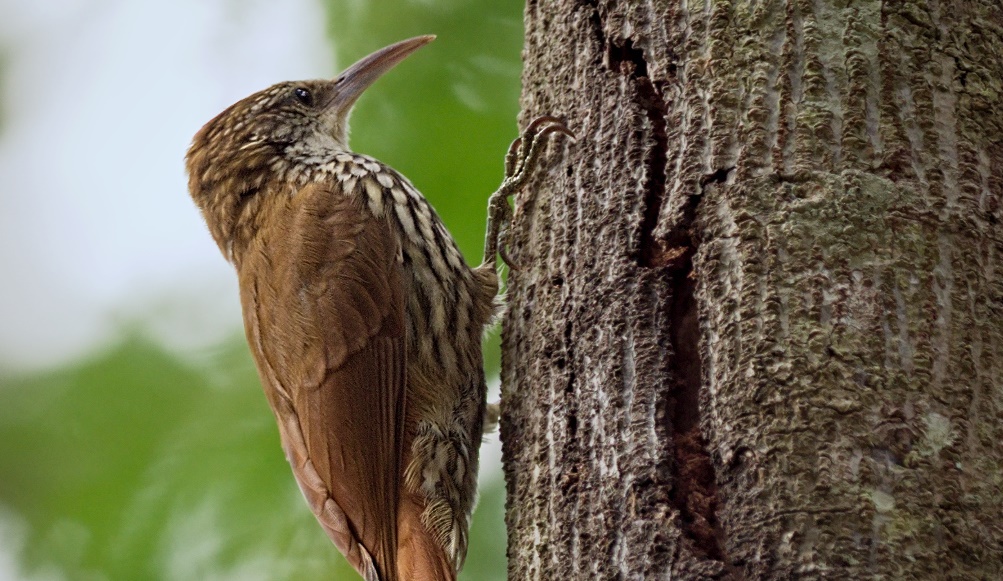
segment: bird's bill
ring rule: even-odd
[[[425,35],[401,41],[381,49],[359,60],[339,75],[335,80],[335,92],[329,106],[337,110],[339,114],[347,113],[365,90],[384,74],[413,53],[436,38],[434,35]]]

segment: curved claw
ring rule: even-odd
[[[549,115],[543,115],[534,119],[527,127],[523,135],[534,135],[540,126],[546,123],[555,124],[566,128],[563,121],[559,118]]]
[[[515,271],[518,267],[508,254],[507,243],[507,227],[513,215],[507,199],[513,195],[528,181],[533,167],[542,152],[548,134],[561,133],[575,141],[575,136],[562,120],[553,116],[545,115],[536,118],[528,125],[522,135],[512,142],[505,157],[505,177],[500,188],[489,198],[489,211],[484,263],[494,265],[497,256],[501,256],[502,260]]]
[[[509,253],[507,243],[505,244],[500,244],[498,250],[499,255],[504,263],[508,266],[510,270],[515,271],[519,271],[520,269],[518,262],[513,259]]]
[[[557,132],[563,133],[572,139],[576,139],[575,135],[566,125],[563,120],[553,116],[545,115],[533,120],[527,128],[525,134],[536,136],[541,136],[548,133]],[[540,131],[539,127],[546,123],[550,123]],[[539,129],[539,134],[536,133]]]
[[[555,132],[562,133],[573,141],[577,141],[577,136],[565,125],[562,123],[554,123],[543,128],[537,136],[538,137]]]
[[[499,219],[500,223],[497,236],[498,254],[506,265],[513,271],[519,271],[520,267],[517,261],[513,259],[509,251],[509,228],[512,218],[512,208],[506,203]]]
[[[521,174],[527,164],[532,162],[534,146],[539,139],[551,133],[562,133],[572,140],[576,140],[575,134],[557,117],[546,115],[536,118],[529,124],[524,132],[510,144],[505,160],[505,179],[513,178]]]

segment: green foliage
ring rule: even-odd
[[[23,574],[83,579],[357,579],[322,532],[305,505],[282,454],[275,425],[242,338],[192,362],[167,353],[135,333],[97,358],[31,377],[0,377],[0,539],[18,558]],[[353,149],[376,156],[401,171],[431,200],[472,264],[481,260],[486,199],[501,180],[503,155],[517,131],[522,15],[522,1],[478,2],[463,0],[371,2],[328,0],[329,28],[341,66],[392,42],[419,34],[436,33],[439,39],[398,67],[363,96],[353,117]],[[462,579],[505,579],[504,491],[500,476],[481,486],[481,500],[474,521],[468,558]],[[497,337],[486,348],[489,373],[498,372]]]
[[[243,343],[235,342],[210,355],[198,366],[188,365],[135,336],[93,362],[31,378],[5,379],[0,395],[0,503],[19,520],[24,535],[20,558],[26,574],[57,569],[71,579],[286,579],[357,578],[327,539],[307,509],[282,454],[276,428]],[[503,489],[499,478],[483,489],[465,579],[504,579]]]

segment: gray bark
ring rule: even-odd
[[[527,6],[523,121],[544,113],[565,116],[579,141],[552,143],[545,170],[517,201],[511,252],[520,269],[512,272],[503,336],[503,447],[508,496],[510,579],[995,579],[1003,577],[1003,93],[1003,10],[996,0],[925,1],[725,0],[531,0]]]

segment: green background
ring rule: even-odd
[[[0,370],[0,515],[8,524],[0,540],[14,554],[25,577],[80,579],[357,579],[310,515],[283,457],[273,419],[261,391],[243,337],[235,337],[193,358],[178,358],[145,337],[143,328],[124,328],[115,346],[87,360],[26,376]],[[516,132],[522,40],[522,2],[512,0],[483,2],[469,0],[344,2],[326,2],[327,28],[340,68],[378,48],[410,36],[433,33],[439,38],[382,79],[360,100],[352,119],[352,149],[377,157],[407,175],[432,202],[471,263],[480,261],[487,195],[501,182],[503,154]],[[504,489],[496,466],[475,514],[468,560],[461,579],[490,581],[505,579]],[[488,375],[497,375],[497,340],[487,348]]]

